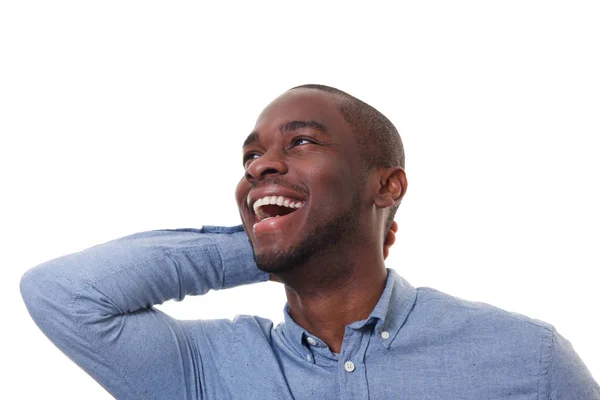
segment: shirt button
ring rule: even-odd
[[[382,331],[381,333],[381,337],[384,339],[389,339],[390,336],[388,332],[386,331]]]
[[[355,366],[353,362],[351,361],[346,361],[344,365],[345,370],[348,372],[353,372],[355,370]]]
[[[307,354],[307,357],[306,357],[308,361],[311,361],[311,355],[309,354]]]
[[[317,343],[316,340],[311,337],[307,337],[307,341],[310,345],[314,346],[318,344]]]

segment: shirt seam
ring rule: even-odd
[[[550,345],[550,362],[548,363],[548,367],[545,375],[547,376],[547,387],[548,393],[547,397],[549,400],[551,395],[552,389],[552,385],[551,372],[554,366],[555,359],[554,354],[555,356],[555,336],[554,334],[555,330],[553,330],[552,333],[550,340],[551,340]]]
[[[163,249],[162,252],[166,259],[171,255],[176,254],[186,255],[199,254],[206,254],[206,249],[215,248],[219,256],[219,262],[222,273],[222,276],[224,275],[223,263],[221,254],[216,243],[205,243],[200,245],[204,248],[200,249],[196,246],[188,246],[176,249]],[[177,272],[178,286],[178,294],[177,298],[180,302],[185,297],[183,281],[182,278],[183,276],[176,262],[174,266]],[[220,290],[223,286],[223,277],[221,278],[220,286],[216,288],[209,288],[209,290]],[[138,263],[132,263],[128,266],[130,267],[138,265]],[[159,257],[155,257],[157,260]]]
[[[225,283],[225,277],[224,258],[220,248],[217,244],[213,243],[210,244],[213,245],[216,250],[219,257],[219,261],[221,272],[221,280],[220,285],[218,289],[222,289],[224,287]]]
[[[550,399],[550,371],[552,367],[554,359],[554,335],[550,333],[549,337],[545,335],[542,339],[542,344],[540,350],[540,355],[539,362],[540,368],[538,376],[538,387],[536,399],[538,400],[543,399]],[[548,350],[551,353],[548,355]]]
[[[229,360],[236,352],[237,348],[237,344],[241,341],[241,335],[237,334],[238,325],[238,321],[234,321],[233,326],[234,324],[234,339],[231,343],[230,348],[231,346],[231,351],[229,351],[227,356],[223,358],[219,364],[217,365],[217,369],[220,375],[221,375],[222,366],[223,366],[225,362]],[[202,328],[205,333],[204,325]]]
[[[200,355],[200,346],[195,336],[188,325],[188,324],[194,321],[182,320],[180,325],[186,339],[190,344],[192,355],[190,364],[192,368],[194,378],[190,385],[187,381],[186,383],[191,386],[189,390],[193,390],[196,399],[202,399],[202,393],[207,387],[207,382],[202,380],[203,377],[199,370],[204,369],[198,366],[202,364],[202,358]],[[202,327],[203,333],[205,329]]]

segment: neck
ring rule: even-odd
[[[345,328],[348,324],[365,319],[369,316],[380,298],[386,284],[387,272],[381,255],[368,254],[360,255],[346,253],[345,258],[312,260],[308,263],[278,276],[285,285],[290,314],[296,323],[325,342],[333,352],[340,354]]]

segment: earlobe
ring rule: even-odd
[[[405,171],[400,167],[393,167],[391,168],[381,169],[378,192],[374,200],[375,204],[380,208],[389,207],[400,203],[407,189],[407,181]]]

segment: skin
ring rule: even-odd
[[[271,279],[284,284],[291,317],[302,327],[325,342],[333,352],[340,353],[346,324],[368,318],[384,290],[387,275],[384,262],[393,244],[398,227],[395,221],[389,232],[383,236],[388,207],[399,204],[407,188],[406,172],[400,167],[367,169],[361,158],[354,132],[339,111],[340,99],[333,94],[314,89],[294,89],[283,94],[266,107],[258,118],[254,129],[243,148],[245,173],[236,189],[236,199],[244,227],[252,244],[255,258],[260,269],[271,273]],[[247,204],[248,195],[252,199],[276,193],[282,189],[287,196],[304,201],[304,206],[289,215],[257,224],[253,208]]]

